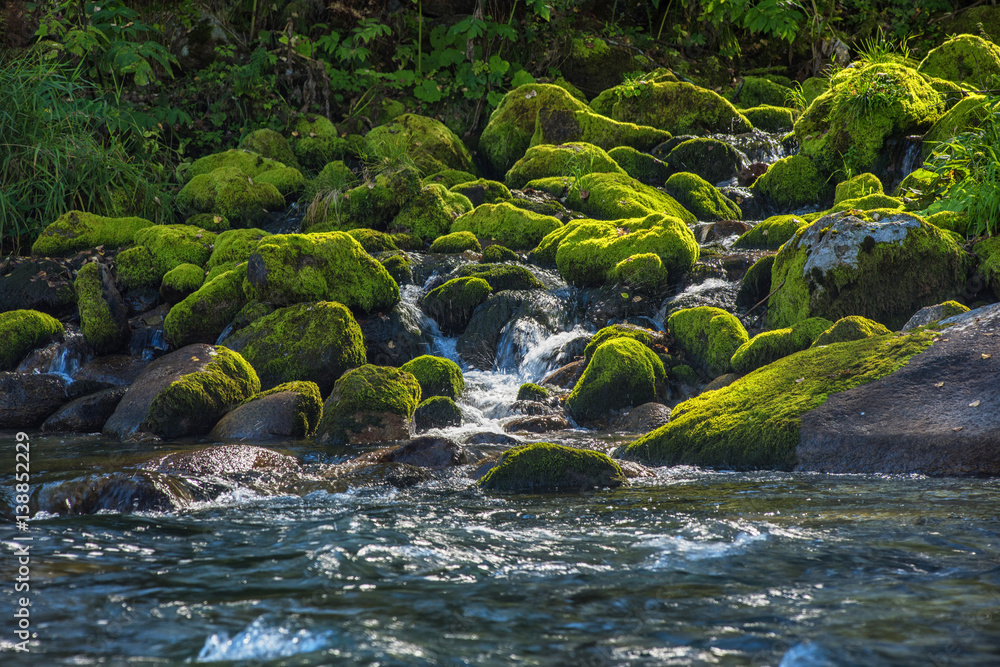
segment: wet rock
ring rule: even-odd
[[[67,260],[43,258],[27,258],[11,257],[0,263],[0,312],[15,310],[35,310],[57,317],[70,316],[75,310],[76,299],[73,283],[74,268]]]
[[[335,478],[346,483],[348,487],[388,485],[397,488],[408,488],[433,479],[433,475],[428,469],[404,463],[393,462],[395,463],[375,463],[355,468],[348,473]]]
[[[134,317],[154,309],[159,302],[160,298],[159,290],[149,287],[140,287],[128,290],[123,296],[123,301],[127,310],[129,317]]]
[[[649,478],[656,477],[655,471],[635,461],[621,460],[616,460],[627,479]]]
[[[231,445],[214,445],[194,450],[175,452],[163,456],[159,456],[141,464],[143,469],[176,475],[196,475],[200,476],[219,475],[232,475],[258,471],[291,471],[299,468],[298,460],[292,456],[261,447],[250,445],[229,444]]]
[[[53,340],[61,340],[64,333],[64,326],[58,320],[42,312],[30,310],[16,310],[0,313],[0,370],[11,370],[18,366],[31,351],[46,346]]]
[[[573,425],[565,417],[556,415],[548,415],[546,416],[533,416],[517,417],[505,423],[503,427],[506,432],[518,432],[543,433],[573,428]]]
[[[168,348],[168,344],[164,329],[165,318],[168,314],[169,306],[164,304],[151,311],[142,314],[129,320],[129,324],[131,331],[128,348],[129,354],[138,357],[147,357],[151,359],[162,355]]]
[[[461,333],[470,321],[476,308],[488,299],[493,290],[486,281],[480,278],[469,277],[452,279],[428,292],[421,301],[421,305],[425,312],[436,321],[444,333],[454,335]]]
[[[39,424],[70,400],[65,380],[59,376],[50,374],[35,374],[0,372],[0,428],[24,429],[33,427]]]
[[[482,477],[478,483],[484,488],[491,490],[523,492],[576,491],[607,487],[614,488],[628,483],[620,466],[604,454],[594,451],[577,449],[549,443],[535,443],[510,450],[502,455],[500,462]]]
[[[357,320],[363,334],[367,359],[371,363],[386,366],[400,366],[412,359],[428,353],[434,347],[431,338],[421,329],[419,313],[404,303],[400,303],[389,312],[379,313]]]
[[[75,379],[82,365],[88,363],[94,356],[94,351],[79,332],[71,325],[67,325],[62,341],[53,342],[42,348],[36,349],[28,354],[13,371],[29,373],[52,373],[64,375]]]
[[[551,415],[556,413],[556,410],[543,402],[532,400],[518,400],[510,406],[510,410],[512,414],[530,416]]]
[[[699,137],[686,140],[674,147],[666,157],[664,161],[673,172],[689,172],[697,175],[712,184],[723,182],[735,177],[739,173],[741,161],[739,154],[733,147],[719,140],[705,137]]]
[[[664,392],[666,375],[663,363],[657,355],[642,343],[630,338],[612,338],[598,346],[585,370],[566,401],[566,409],[577,421],[592,421],[602,418],[610,410],[638,405],[654,400]]]
[[[318,389],[315,390],[314,409],[307,413],[303,408],[303,396],[299,393],[291,390],[269,393],[246,403],[226,414],[212,429],[207,437],[220,440],[247,440],[254,441],[275,438],[301,438],[314,433],[318,421],[321,402]]]
[[[616,432],[639,433],[647,433],[669,422],[671,409],[661,403],[649,402],[636,407],[612,421],[609,429]]]
[[[739,283],[731,282],[721,278],[712,278],[704,281],[688,285],[683,292],[673,297],[669,297],[660,307],[669,316],[681,310],[704,306],[711,307],[730,312],[735,311],[736,300],[739,289]]]
[[[492,298],[474,312],[457,343],[457,352],[464,362],[477,369],[490,369],[493,365],[496,355],[497,346],[503,329],[513,320],[530,309],[532,304],[537,303],[538,299],[533,291],[505,291]]]
[[[64,515],[81,515],[107,511],[118,513],[135,512],[163,512],[173,510],[195,501],[208,499],[208,495],[196,485],[148,471],[131,471],[89,475],[66,481],[41,485],[32,497],[31,508],[36,512],[43,511],[48,513]]]
[[[761,176],[767,171],[768,165],[761,162],[755,162],[741,168],[738,175],[738,181],[740,186],[749,187]]]
[[[317,431],[316,441],[320,444],[341,445],[355,445],[406,440],[412,438],[414,425],[411,417],[421,398],[420,384],[413,375],[395,368],[366,365],[346,372],[334,385],[333,391],[324,404],[323,415]]]
[[[586,361],[582,359],[570,363],[548,374],[542,381],[542,385],[552,385],[564,389],[572,389],[580,378],[586,366]]]
[[[900,330],[907,331],[944,319],[967,312],[969,308],[955,301],[950,301],[944,303],[925,307],[921,309],[914,314]]]
[[[447,438],[428,436],[423,436],[411,440],[378,455],[375,463],[400,463],[425,468],[438,469],[460,465],[468,463],[468,458],[463,448],[455,442]]]
[[[472,445],[503,445],[512,446],[520,444],[520,440],[512,436],[504,434],[491,432],[482,432],[469,435],[463,440],[463,444]]]
[[[76,381],[92,381],[114,386],[128,386],[136,380],[149,362],[139,357],[123,355],[109,355],[96,358],[83,365],[74,377]]]
[[[432,396],[418,405],[414,413],[414,420],[416,431],[421,432],[436,428],[443,428],[459,426],[462,424],[462,414],[460,409],[451,398],[444,396]]]
[[[42,423],[41,430],[48,432],[66,432],[89,433],[100,432],[107,420],[111,417],[126,391],[126,387],[112,387],[74,400],[60,408]]]

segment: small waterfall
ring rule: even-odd
[[[94,357],[94,352],[80,332],[66,330],[62,341],[52,343],[44,348],[36,350],[20,363],[15,371],[29,373],[52,374],[58,375],[71,382],[81,367]]]
[[[750,132],[736,135],[726,134],[714,134],[709,136],[715,139],[725,142],[737,150],[741,157],[744,167],[756,163],[770,164],[787,156],[788,154],[780,139],[780,135],[773,135],[756,129]]]

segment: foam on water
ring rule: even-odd
[[[643,567],[651,570],[672,569],[678,566],[678,562],[687,562],[725,558],[744,553],[751,545],[768,540],[768,533],[740,532],[730,540],[720,539],[690,539],[680,536],[659,536],[646,538],[635,546],[658,549],[657,553],[653,554],[643,563]]]
[[[207,638],[196,660],[198,662],[212,662],[228,660],[252,660],[281,658],[317,651],[329,644],[329,633],[313,633],[305,629],[294,630],[284,625],[270,625],[262,615],[243,630],[231,637],[225,632],[216,633]]]

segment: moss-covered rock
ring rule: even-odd
[[[530,147],[522,158],[517,161],[506,174],[505,184],[508,188],[521,189],[530,181],[553,176],[572,176],[592,172],[627,174],[602,148],[581,142],[573,142],[560,145],[538,145]]]
[[[300,165],[314,173],[332,161],[341,160],[350,152],[349,143],[346,139],[339,137],[336,127],[328,118],[315,114],[301,114],[290,121],[290,129],[292,149]]]
[[[516,401],[527,401],[544,402],[552,394],[549,390],[539,385],[529,382],[521,385],[516,396]]]
[[[603,453],[590,450],[577,449],[550,443],[534,443],[512,449],[504,453],[497,465],[488,472],[478,483],[485,489],[496,491],[526,492],[581,491],[597,488],[615,488],[628,483],[620,466]]]
[[[427,293],[422,300],[422,307],[427,314],[434,319],[445,333],[451,335],[460,333],[468,323],[474,310],[489,297],[493,290],[488,283],[481,278],[467,277],[452,279]]]
[[[271,403],[272,398],[284,394],[294,396],[290,417],[291,425],[287,432],[277,433],[254,433],[255,438],[272,435],[298,438],[313,437],[322,415],[323,403],[319,387],[315,383],[306,381],[292,381],[258,393],[231,412],[213,430],[209,437],[219,437],[220,427],[232,416],[237,422],[250,420],[249,414],[241,417],[236,411],[247,410],[246,406],[250,406],[250,412],[259,419],[271,416],[269,411],[262,415],[255,412],[253,408],[261,408],[265,402]],[[284,425],[285,419],[278,418],[276,425]],[[249,429],[256,431],[257,424],[252,424]],[[235,429],[226,429],[228,434],[232,434]],[[285,407],[282,403],[278,410]]]
[[[465,386],[464,377],[458,364],[446,358],[429,355],[422,355],[402,365],[400,369],[412,374],[420,384],[422,397],[426,398],[441,396],[456,400],[463,394]]]
[[[587,90],[591,95],[595,95],[601,91],[619,84],[627,73],[641,70],[642,66],[633,53],[628,47],[604,40],[592,34],[585,34],[571,39],[565,58],[560,67],[566,79]]]
[[[742,212],[738,206],[725,196],[713,185],[696,174],[685,172],[674,173],[666,182],[665,190],[700,221],[738,220],[742,218]]]
[[[213,213],[200,213],[189,216],[183,224],[190,226],[201,228],[217,234],[227,231],[231,229],[231,225],[228,219],[224,216]]]
[[[436,428],[444,428],[462,426],[462,413],[455,401],[445,396],[433,396],[422,401],[415,410],[413,417],[417,433]]]
[[[463,195],[450,191],[439,185],[430,185],[424,187],[394,219],[390,227],[391,231],[412,234],[426,242],[431,242],[438,237],[449,233],[455,220],[459,217],[473,210],[471,202]]]
[[[834,212],[850,210],[867,211],[872,211],[884,209],[895,210],[901,210],[905,207],[902,199],[879,193],[873,193],[861,197],[850,199],[845,199],[834,205],[829,212]]]
[[[814,100],[795,123],[794,133],[801,147],[801,156],[812,158],[819,170],[831,174],[846,165],[856,171],[869,171],[875,165],[887,138],[926,132],[945,109],[941,94],[933,88],[928,78],[906,65],[884,62],[867,64],[841,70],[831,78],[831,89]]]
[[[176,202],[178,208],[189,213],[216,213],[226,217],[234,224],[244,226],[252,226],[262,220],[269,211],[279,210],[285,206],[285,199],[276,187],[269,183],[256,183],[237,167],[224,167],[210,172],[197,175],[186,184],[177,195]]]
[[[228,263],[239,263],[247,261],[251,253],[261,239],[272,235],[264,230],[250,228],[252,229],[243,229],[231,230],[220,233],[215,239],[213,249],[206,265],[209,269]]]
[[[339,445],[358,444],[388,440],[404,439],[413,432],[412,416],[421,399],[420,384],[412,374],[395,368],[367,365],[347,371],[335,384],[332,392],[324,404],[323,415],[317,430],[316,440],[318,444]]]
[[[246,291],[247,297],[280,306],[310,301],[337,301],[356,311],[364,313],[392,308],[400,299],[398,286],[382,265],[370,256],[358,242],[346,233],[331,232],[319,234],[294,234],[269,236],[260,241],[248,259]]]
[[[938,147],[940,143],[949,141],[959,134],[978,127],[989,114],[997,112],[985,95],[969,94],[959,101],[938,119],[925,134],[921,150],[921,158],[926,161]]]
[[[441,236],[434,240],[428,251],[433,254],[438,253],[445,254],[460,253],[470,250],[479,253],[482,249],[481,245],[473,232],[463,231],[451,233]]]
[[[109,218],[74,210],[64,214],[46,227],[32,245],[32,255],[53,257],[71,255],[79,251],[102,246],[113,248],[132,244],[135,233],[142,229],[153,226],[153,222],[137,217]]]
[[[670,423],[629,444],[622,453],[623,457],[654,465],[677,465],[682,464],[741,469],[790,469],[795,465],[801,415],[825,402],[828,396],[888,375],[930,344],[931,334],[920,334],[878,337],[841,344],[813,348],[793,354],[766,366],[717,391],[708,392],[680,404],[673,409]]]
[[[529,270],[523,266],[504,264],[470,264],[459,268],[458,277],[474,277],[483,279],[489,284],[494,293],[506,290],[520,290],[543,289],[545,285]]]
[[[286,166],[298,169],[299,165],[290,144],[284,136],[274,130],[265,128],[256,130],[248,134],[241,140],[240,148],[244,150],[281,163]]]
[[[820,334],[812,343],[813,347],[826,345],[886,335],[892,333],[889,329],[875,321],[859,316],[847,316],[838,320]]]
[[[461,183],[450,187],[450,191],[467,197],[475,208],[483,204],[495,204],[511,200],[513,196],[511,192],[503,183],[485,179],[480,179]]]
[[[393,238],[393,235],[366,228],[360,228],[347,231],[349,235],[361,244],[365,251],[372,255],[382,252],[387,252],[400,251]]]
[[[496,244],[487,247],[483,249],[482,256],[480,262],[482,264],[491,264],[507,262],[519,262],[520,258],[517,253],[501,245]]]
[[[778,286],[768,302],[768,323],[773,328],[786,327],[809,317],[819,316],[834,320],[850,315],[863,315],[896,330],[920,307],[948,300],[963,289],[970,264],[968,257],[953,235],[928,224],[918,216],[901,212],[882,216],[877,222],[863,213],[840,212],[825,216],[800,230],[777,254],[772,272],[772,284]]]
[[[596,348],[586,368],[566,401],[566,408],[574,418],[580,421],[594,421],[606,415],[608,411],[655,401],[665,382],[666,374],[661,359],[641,342],[625,337],[617,337],[605,341]]]
[[[745,76],[738,94],[738,102],[744,107],[757,107],[762,104],[776,107],[783,107],[786,103],[786,98],[790,90],[787,86],[782,85],[764,77],[756,76]],[[755,123],[753,127],[758,127]]]
[[[562,223],[554,217],[537,214],[505,202],[497,204],[485,204],[478,206],[472,211],[456,219],[451,226],[451,232],[470,232],[479,238],[500,243],[513,250],[531,250],[547,235],[553,231],[562,227]]]
[[[424,177],[421,181],[422,185],[438,184],[450,189],[455,186],[471,182],[475,182],[477,179],[476,175],[469,172],[455,169],[444,169]]]
[[[654,344],[654,335],[652,331],[636,325],[628,324],[615,324],[603,328],[593,335],[584,350],[585,363],[589,363],[596,349],[605,342],[617,338],[629,338],[637,341],[648,347]]]
[[[658,186],[665,182],[671,172],[668,165],[650,154],[641,152],[629,146],[619,146],[608,151],[608,156],[613,160],[633,178],[647,185]]]
[[[754,127],[766,132],[779,132],[791,130],[794,123],[794,115],[792,110],[781,106],[774,106],[765,104],[741,110]]]
[[[779,160],[772,164],[765,173],[754,182],[752,190],[769,198],[776,207],[787,210],[820,203],[828,198],[830,189],[825,178],[810,158],[803,155],[795,155]]]
[[[159,225],[141,230],[134,235],[136,246],[120,253],[116,258],[118,279],[121,286],[126,289],[145,287],[159,288],[164,275],[172,269],[182,264],[193,264],[200,267],[209,261],[217,235],[202,229],[185,225]]]
[[[88,262],[78,272],[74,285],[80,317],[81,333],[98,354],[109,354],[118,350],[125,346],[131,333],[128,320],[128,313],[109,270],[104,265],[94,262]]]
[[[668,286],[670,278],[669,274],[660,257],[653,253],[641,253],[629,257],[617,263],[608,274],[608,280],[621,284],[632,290],[650,294],[657,294]]]
[[[810,105],[815,99],[830,89],[830,80],[823,77],[810,77],[801,83],[802,92],[806,106]]]
[[[1000,46],[975,35],[961,34],[947,40],[935,48],[930,50],[919,66],[919,71],[928,76],[947,80],[968,88],[982,90],[990,87],[990,83],[994,77],[1000,77]]]
[[[575,110],[562,108],[543,107],[538,109],[534,133],[531,137],[530,146],[546,144],[557,145],[569,142],[585,142],[609,151],[616,147],[626,146],[641,151],[647,151],[666,140],[670,139],[672,135],[666,131],[633,123],[616,121],[594,112],[588,108]]]
[[[14,310],[0,313],[0,371],[11,371],[33,350],[45,345],[64,333],[64,327],[59,321],[47,314],[33,310]]]
[[[706,306],[678,310],[668,318],[667,325],[676,342],[686,353],[689,359],[702,367],[712,378],[732,371],[731,360],[738,349],[749,340],[748,334],[740,321],[734,316],[718,308]]]
[[[434,173],[446,169],[453,169],[475,174],[478,171],[469,151],[458,137],[441,122],[429,117],[408,113],[395,118],[391,123],[374,128],[366,136],[366,142],[369,152],[377,157],[383,157],[387,151],[398,151],[401,147],[393,144],[402,143],[402,147],[412,158],[419,169],[426,173]]]
[[[319,173],[310,183],[306,191],[308,198],[329,193],[334,191],[342,192],[359,185],[359,177],[341,160],[334,160],[323,166]]]
[[[741,157],[734,147],[720,140],[708,137],[697,137],[681,141],[671,148],[664,161],[672,172],[688,172],[696,174],[713,184],[728,180],[740,173]]]
[[[205,282],[199,289],[171,308],[164,320],[164,331],[168,341],[178,348],[194,343],[214,343],[240,310],[248,303],[243,286],[246,276],[246,264],[240,264],[234,269]]]
[[[303,230],[307,232],[342,231],[363,228],[385,231],[403,208],[416,198],[422,189],[418,171],[412,167],[378,173],[371,181],[352,188],[345,193],[338,193],[313,204],[303,220]]]
[[[335,381],[348,370],[366,364],[366,351],[361,329],[348,308],[339,303],[322,301],[314,303],[302,303],[279,309],[258,319],[221,342],[239,353],[256,369],[263,389],[269,389],[283,383],[298,380],[315,382],[324,394],[331,390]]]
[[[833,325],[834,323],[824,318],[809,318],[790,327],[763,332],[755,336],[741,346],[734,354],[731,360],[732,368],[735,373],[745,374],[778,360],[791,354],[808,348],[816,338]]]
[[[930,215],[925,218],[925,221],[941,229],[952,231],[963,237],[967,235],[968,216],[963,212],[949,211],[945,210]]]
[[[771,250],[779,248],[799,230],[809,224],[803,217],[794,215],[779,215],[770,217],[762,221],[740,236],[734,243],[733,248],[750,249],[767,249]]]
[[[256,184],[272,184],[284,198],[289,201],[297,199],[307,189],[309,182],[300,170],[292,167],[282,167],[264,172],[253,179]]]
[[[403,285],[411,283],[413,280],[411,262],[408,256],[402,253],[398,253],[379,260],[391,277],[396,281],[397,285]]]
[[[752,125],[731,103],[713,91],[684,82],[659,82],[647,85],[642,95],[636,96],[621,95],[617,88],[607,89],[591,102],[592,109],[615,120],[635,123],[667,131],[674,135],[719,133],[736,134],[751,131]]]
[[[882,183],[875,174],[867,173],[863,173],[841,182],[835,187],[834,204],[835,206],[843,201],[851,199],[856,199],[874,194],[884,194]]]
[[[645,217],[651,213],[661,213],[678,218],[687,223],[694,223],[697,219],[673,198],[624,174],[590,173],[576,180],[566,199],[566,206],[595,219],[610,220]],[[528,183],[529,187],[549,191],[560,187],[559,179],[541,179]]]
[[[973,247],[978,263],[978,272],[982,274],[995,295],[1000,296],[1000,237],[991,237],[978,242]]]
[[[204,284],[206,273],[200,266],[188,263],[184,263],[173,268],[164,275],[160,287],[160,296],[166,303],[173,304],[178,302],[197,291]]]
[[[273,170],[285,168],[285,164],[252,151],[237,149],[233,149],[222,152],[206,155],[194,161],[183,174],[183,178],[188,181],[199,175],[205,175],[222,168],[235,168],[251,179],[255,179],[263,173]]]

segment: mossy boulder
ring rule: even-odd
[[[96,262],[88,262],[78,271],[74,284],[79,312],[81,333],[98,354],[109,354],[125,347],[131,332],[128,320],[128,313],[111,273],[105,266]]]
[[[583,491],[598,488],[615,488],[629,484],[620,466],[605,454],[590,450],[577,449],[550,443],[534,443],[512,449],[504,453],[496,466],[489,470],[479,483],[485,489],[494,491],[525,492]]]
[[[477,180],[477,176],[467,171],[452,169],[443,169],[424,177],[421,181],[422,185],[438,184],[450,189],[455,186],[469,182],[473,182]]]
[[[42,312],[22,309],[0,313],[0,371],[12,371],[32,350],[46,345],[64,332],[64,327],[58,320]]]
[[[725,196],[712,184],[696,174],[685,172],[674,173],[666,182],[664,189],[700,221],[738,220],[742,218],[742,212],[738,206]]]
[[[940,304],[925,307],[916,312],[903,327],[902,331],[909,331],[916,328],[932,324],[970,311],[968,307],[956,301],[947,301]]]
[[[875,174],[867,173],[863,173],[841,182],[835,187],[834,202],[835,206],[846,200],[855,199],[874,194],[884,194],[882,183]]]
[[[617,337],[606,340],[597,347],[585,369],[566,401],[566,408],[576,420],[585,422],[597,420],[607,415],[609,411],[655,401],[663,389],[666,377],[664,366],[659,357],[641,342],[627,337]]]
[[[722,133],[737,134],[752,131],[752,125],[731,103],[713,91],[685,82],[660,82],[648,84],[640,96],[628,96],[620,94],[617,87],[604,91],[590,103],[592,109],[617,121],[630,122],[664,130],[674,135]]]
[[[604,40],[594,35],[587,34],[571,39],[565,61],[561,63],[560,68],[567,80],[584,89],[592,95],[619,84],[627,73],[642,69],[634,54],[628,47]]]
[[[298,162],[306,169],[316,172],[332,161],[343,159],[350,152],[348,140],[338,136],[337,128],[327,117],[317,114],[300,114],[290,121],[290,131],[292,148]]]
[[[259,440],[269,438],[306,438],[314,435],[322,414],[323,402],[319,388],[314,382],[293,381],[259,392],[223,417],[209,433],[209,438],[225,440]]]
[[[671,171],[668,165],[650,154],[639,151],[629,146],[619,146],[608,151],[608,156],[613,160],[632,177],[646,185],[657,186],[663,184],[670,175]]]
[[[939,148],[941,143],[950,141],[959,134],[972,130],[978,127],[987,116],[997,111],[995,102],[991,102],[986,96],[977,94],[968,94],[938,119],[925,134],[921,150],[921,158],[925,161]]]
[[[271,211],[277,211],[284,207],[285,199],[276,187],[269,183],[257,183],[237,167],[223,167],[210,172],[194,176],[179,192],[176,199],[176,204],[179,209],[189,213],[216,213],[226,217],[234,224],[242,226],[253,226],[260,221]]]
[[[528,401],[543,402],[550,397],[551,393],[548,389],[534,383],[523,383],[519,388],[516,397],[516,401]]]
[[[792,110],[781,106],[774,106],[765,104],[741,110],[754,127],[763,131],[773,133],[791,130],[794,123],[794,115]]]
[[[317,429],[316,443],[338,446],[407,439],[413,432],[413,414],[421,399],[420,384],[412,374],[395,368],[367,364],[346,372],[334,385],[333,391],[324,404],[323,416]]]
[[[401,286],[413,282],[412,269],[412,264],[408,256],[403,253],[398,253],[378,260],[397,284]]]
[[[843,200],[833,206],[829,212],[834,212],[850,210],[865,211],[872,211],[888,209],[891,210],[902,210],[904,207],[904,202],[899,198],[893,197],[879,193],[875,193],[856,198]]]
[[[670,149],[664,161],[672,172],[688,172],[696,174],[713,184],[728,180],[736,176],[740,171],[741,159],[739,154],[733,146],[720,140],[708,137],[697,137],[682,141]]]
[[[744,108],[756,107],[760,105],[767,105],[777,107],[783,107],[786,103],[786,98],[791,89],[762,76],[745,76],[739,90],[737,100]],[[754,127],[758,127],[755,123]]]
[[[137,217],[110,218],[74,210],[64,214],[46,227],[32,245],[31,251],[33,255],[54,257],[71,255],[79,251],[106,245],[109,249],[129,245],[133,242],[135,233],[142,229],[153,226],[153,222]]]
[[[989,88],[993,78],[1000,77],[1000,46],[975,35],[962,34],[952,37],[930,51],[920,64],[918,70],[928,76],[947,80],[967,88],[981,90]]]
[[[397,151],[402,148],[412,157],[418,168],[427,173],[432,173],[447,169],[453,169],[475,174],[478,171],[469,151],[459,138],[441,122],[429,117],[408,113],[396,117],[391,123],[374,128],[365,137],[368,151],[376,157],[381,158],[389,152]]]
[[[705,393],[678,405],[672,410],[670,423],[627,445],[620,454],[624,457],[651,465],[694,465],[733,469],[790,469],[796,464],[796,448],[800,440],[800,416],[823,404],[829,395],[879,379],[897,370],[911,357],[930,345],[932,334],[883,336],[823,347],[816,347],[790,355],[759,369],[721,389]]]
[[[225,264],[246,262],[255,247],[260,240],[272,234],[260,229],[250,228],[252,229],[242,229],[230,230],[220,233],[215,239],[213,249],[206,265],[210,269]]]
[[[470,250],[479,253],[482,249],[481,245],[473,232],[463,231],[446,234],[434,240],[428,251],[433,254],[447,254],[460,253]]]
[[[422,355],[402,365],[400,369],[410,373],[417,378],[421,388],[421,396],[426,399],[431,397],[442,396],[456,400],[463,394],[465,387],[464,377],[458,364],[446,358],[429,355]]]
[[[928,223],[945,230],[951,231],[963,237],[967,236],[968,217],[964,212],[960,212],[944,210],[927,216],[925,219]]]
[[[386,231],[395,218],[421,191],[419,172],[412,167],[377,173],[374,178],[343,193],[314,202],[303,220],[303,230],[307,232],[342,231],[364,228]]]
[[[284,168],[286,165],[279,161],[265,157],[249,150],[232,149],[225,151],[204,156],[194,161],[183,174],[183,179],[189,181],[197,176],[211,173],[217,169],[226,168],[236,168],[248,177],[254,179],[267,171]]]
[[[164,320],[164,331],[167,339],[173,346],[178,348],[195,343],[214,343],[227,326],[248,302],[243,287],[246,277],[246,263],[207,281],[196,291],[178,303],[172,306]]]
[[[365,313],[392,308],[400,299],[399,287],[382,265],[370,256],[358,242],[345,232],[275,235],[261,240],[249,257],[245,289],[247,297],[279,306],[311,301],[337,301],[357,312]]]
[[[285,199],[293,201],[308,189],[309,182],[303,174],[298,169],[284,166],[264,172],[252,180],[257,184],[272,184]]]
[[[228,219],[224,216],[213,213],[197,213],[186,218],[184,224],[204,229],[217,234],[227,231],[231,229],[231,225]]]
[[[653,331],[636,325],[628,324],[615,324],[603,328],[593,335],[584,350],[584,361],[589,363],[596,349],[606,341],[618,338],[629,338],[637,341],[648,347],[659,341],[659,337],[655,335]]]
[[[562,227],[562,223],[556,218],[531,212],[506,202],[495,204],[485,204],[478,206],[472,211],[456,219],[451,226],[451,232],[470,232],[479,238],[500,243],[513,250],[531,250],[547,235],[553,231]]]
[[[824,216],[800,230],[778,251],[772,272],[772,284],[778,286],[768,302],[768,323],[773,328],[785,327],[810,317],[818,316],[833,320],[850,315],[861,315],[879,322],[892,329],[899,329],[918,308],[948,300],[963,290],[971,261],[953,235],[928,224],[918,216],[902,212],[879,216],[877,221],[861,212],[842,212]]]
[[[745,374],[799,351],[809,348],[815,339],[835,323],[824,318],[809,318],[790,327],[763,332],[755,336],[741,346],[734,354],[731,360],[732,369],[736,373]]]
[[[866,64],[841,70],[831,78],[831,89],[814,100],[795,123],[794,134],[801,147],[801,156],[812,158],[819,169],[826,173],[832,173],[846,165],[857,171],[870,171],[875,165],[888,138],[922,133],[929,129],[944,110],[944,101],[941,94],[932,86],[928,77],[905,65],[885,62]]]
[[[134,235],[136,246],[120,253],[116,259],[119,283],[126,289],[141,287],[158,288],[164,275],[172,269],[183,264],[205,265],[211,256],[216,235],[203,229],[186,225],[159,225],[141,230]]]
[[[258,319],[222,341],[224,345],[240,353],[257,371],[263,389],[268,389],[284,383],[298,380],[315,382],[323,394],[328,393],[336,380],[348,370],[366,364],[366,351],[361,329],[348,308],[336,302],[321,301],[313,303],[302,303],[279,309]]]
[[[544,285],[530,270],[523,266],[504,264],[470,264],[461,267],[458,271],[458,277],[472,277],[484,279],[490,286],[494,293],[506,290],[522,290],[543,289]]]
[[[240,143],[240,148],[296,169],[300,166],[288,141],[282,134],[272,129],[265,128],[253,131],[244,137]]]
[[[415,410],[413,416],[416,432],[421,432],[436,428],[444,428],[462,426],[462,413],[455,401],[445,396],[433,396],[422,401]]]
[[[425,242],[431,242],[441,236],[448,234],[457,218],[473,210],[472,204],[465,196],[448,190],[440,185],[430,185],[422,188],[410,202],[393,220],[389,230],[399,233],[411,233]]]
[[[687,223],[696,223],[696,218],[672,197],[655,188],[645,185],[625,174],[590,173],[574,181],[566,199],[565,205],[594,219],[609,220],[644,217],[652,213],[661,213],[678,218]],[[564,179],[549,178],[530,182],[527,186],[561,195],[568,185]]]
[[[160,296],[167,304],[175,304],[195,292],[204,284],[206,275],[205,270],[199,266],[185,262],[173,268],[164,275],[160,287]]]
[[[483,204],[495,204],[511,200],[513,196],[510,190],[501,182],[485,179],[479,179],[461,183],[450,187],[450,191],[464,196],[469,199],[473,206],[477,207]]]
[[[809,224],[803,217],[794,215],[779,215],[770,217],[762,221],[740,236],[734,243],[733,247],[743,249],[766,249],[773,250],[779,248],[799,230]]]
[[[360,228],[347,231],[347,233],[359,243],[363,247],[365,251],[372,255],[382,252],[389,252],[398,251],[399,249],[394,240],[393,235],[366,228]]]
[[[629,257],[617,263],[608,274],[608,280],[622,285],[632,290],[650,294],[657,294],[668,286],[670,279],[669,273],[660,257],[654,253],[641,253]]]
[[[489,297],[493,290],[488,283],[481,278],[467,277],[452,279],[430,291],[423,297],[421,304],[424,311],[438,323],[444,333],[450,335],[461,333],[471,318],[474,310]]]
[[[620,122],[594,112],[588,108],[576,109],[543,107],[538,109],[535,125],[535,129],[530,141],[531,146],[546,144],[557,145],[569,142],[585,142],[609,151],[616,147],[626,146],[641,151],[647,151],[659,144],[670,139],[672,135],[666,131],[629,122]]]
[[[740,321],[733,315],[718,308],[706,306],[699,306],[674,312],[668,319],[667,326],[675,341],[685,352],[690,360],[702,367],[709,376],[716,377],[732,371],[731,359],[738,349],[749,340],[749,335]]]
[[[779,160],[772,164],[765,173],[758,178],[752,186],[752,191],[764,195],[779,209],[788,210],[821,203],[829,197],[829,187],[826,179],[811,159],[803,155],[794,155]]]
[[[530,181],[540,178],[555,176],[573,176],[580,174],[596,172],[626,174],[624,170],[601,148],[582,142],[573,142],[559,145],[538,145],[530,147],[522,158],[517,161],[506,174],[505,185],[512,189],[521,189]]]
[[[812,344],[813,347],[862,339],[885,335],[892,333],[889,329],[875,321],[859,316],[848,316],[839,319],[819,335]]]
[[[518,254],[504,246],[495,244],[487,247],[483,250],[480,263],[485,264],[490,264],[508,262],[519,262],[520,258]]]
[[[327,195],[332,192],[343,192],[359,184],[359,177],[341,160],[335,160],[324,165],[317,176],[309,182],[306,192],[306,198],[310,200],[317,195]]]
[[[824,77],[809,77],[801,83],[802,93],[805,99],[806,107],[818,97],[830,89],[830,80]]]

